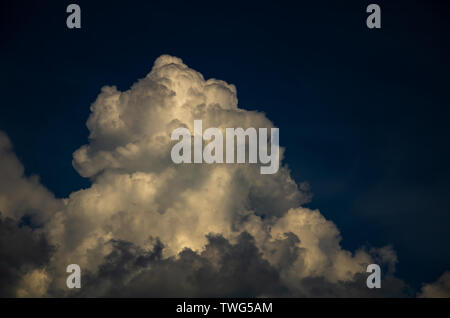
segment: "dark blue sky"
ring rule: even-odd
[[[85,125],[91,105],[103,85],[116,85],[123,91],[150,71],[155,58],[164,53],[181,57],[185,63],[205,76],[221,79],[237,85],[240,108],[264,111],[280,130],[280,144],[287,148],[285,163],[289,164],[296,182],[309,181],[314,197],[309,206],[320,209],[325,216],[335,222],[341,231],[345,248],[391,244],[399,255],[398,275],[417,288],[421,282],[433,281],[444,271],[450,269],[450,141],[449,113],[450,101],[450,6],[444,1],[310,1],[207,2],[187,1],[8,1],[1,2],[0,85],[1,89],[0,128],[8,134],[28,174],[39,174],[43,183],[60,198],[89,185],[89,181],[79,176],[71,166],[72,152],[87,142],[88,131]],[[379,3],[382,11],[382,29],[370,31],[365,24],[365,7],[372,2]],[[67,30],[65,8],[72,2],[81,5],[82,30]]]

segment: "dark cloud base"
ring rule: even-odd
[[[46,238],[43,234],[38,234],[37,231],[23,225],[8,217],[2,217],[0,212],[0,297],[15,297],[15,290],[22,277],[31,270],[42,268],[48,264],[51,255],[54,249],[48,242]]]
[[[412,295],[411,290],[400,280],[390,275],[384,277],[382,289],[370,290],[365,285],[366,276],[358,273],[352,282],[331,283],[321,278],[306,278],[299,281],[295,289],[285,285],[280,277],[293,263],[298,257],[302,257],[302,251],[295,245],[299,240],[293,233],[288,233],[285,239],[273,242],[273,252],[283,253],[282,263],[272,265],[263,258],[251,235],[245,232],[238,237],[236,244],[231,243],[221,235],[209,235],[205,249],[198,253],[186,248],[175,257],[163,258],[164,244],[158,239],[153,239],[153,249],[145,250],[127,241],[111,240],[106,244],[111,244],[112,250],[107,256],[97,272],[83,272],[81,289],[68,292],[49,287],[48,294],[53,297],[69,296],[78,297],[403,297]],[[31,270],[46,267],[49,263],[54,247],[50,245],[44,235],[7,217],[0,217],[0,297],[14,297],[21,278]]]
[[[285,285],[279,277],[301,254],[294,244],[298,239],[291,233],[284,241],[277,241],[278,250],[285,254],[284,260],[288,260],[276,267],[271,265],[264,259],[256,246],[252,236],[245,232],[240,235],[235,245],[219,235],[210,235],[204,251],[197,253],[187,248],[176,257],[162,259],[164,245],[157,239],[152,250],[146,251],[129,242],[115,240],[108,242],[113,245],[113,250],[107,257],[97,273],[86,273],[82,289],[73,295],[79,297],[272,297],[404,297],[413,295],[408,287],[400,280],[390,275],[383,279],[383,289],[369,290],[366,286],[366,275],[357,274],[353,282],[330,283],[322,278],[308,278],[300,280],[295,290]]]

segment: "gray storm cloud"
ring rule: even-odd
[[[392,275],[397,259],[391,247],[350,252],[341,248],[339,229],[318,211],[302,207],[310,198],[307,184],[294,182],[286,166],[281,165],[277,174],[261,176],[258,165],[245,164],[175,165],[170,158],[170,150],[174,143],[169,136],[176,127],[186,127],[192,131],[194,120],[202,119],[204,127],[273,128],[273,124],[263,113],[239,108],[236,87],[221,80],[203,78],[202,74],[188,67],[179,58],[163,55],[156,60],[150,73],[135,83],[129,90],[122,92],[113,86],[104,86],[92,106],[87,123],[90,132],[88,144],[81,147],[73,154],[73,167],[84,177],[91,178],[92,186],[72,193],[68,198],[57,199],[33,177],[26,177],[6,135],[0,133],[0,148],[1,154],[0,209],[9,224],[18,223],[23,216],[31,215],[40,228],[20,234],[43,249],[42,259],[33,260],[21,279],[10,280],[8,293],[18,296],[38,295],[43,296],[340,296],[403,295],[406,286]],[[386,287],[376,291],[369,291],[365,285],[366,265],[376,261],[387,269],[383,282]],[[79,264],[83,273],[83,287],[79,292],[66,289],[66,266],[73,263]]]

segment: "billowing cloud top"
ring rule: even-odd
[[[243,127],[270,128],[274,126],[263,113],[239,108],[235,86],[216,79],[205,80],[201,74],[185,65],[180,58],[164,55],[156,60],[150,73],[123,93],[115,87],[105,86],[93,104],[87,124],[90,132],[89,143],[74,152],[73,165],[80,174],[93,180],[91,187],[73,193],[66,199],[57,199],[34,178],[26,178],[6,136],[0,133],[1,173],[7,178],[0,181],[0,210],[9,226],[28,214],[41,226],[32,233],[25,233],[27,239],[46,251],[23,269],[24,275],[10,282],[7,292],[19,296],[35,295],[50,296],[338,296],[402,295],[404,284],[392,275],[397,259],[391,247],[351,252],[340,248],[340,232],[331,221],[326,220],[320,212],[302,207],[310,198],[307,185],[295,183],[285,165],[274,175],[260,175],[258,166],[249,164],[175,165],[170,158],[170,150],[174,143],[169,136],[176,127],[186,127],[192,131],[194,119],[202,119],[204,127]],[[365,283],[365,268],[372,261],[387,267],[382,290],[368,290]],[[79,263],[83,274],[83,287],[77,291],[66,289],[66,265]],[[14,258],[12,250],[5,258]]]

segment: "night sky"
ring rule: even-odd
[[[71,192],[91,186],[89,179],[81,177],[72,166],[72,153],[88,141],[89,132],[85,124],[90,112],[89,108],[104,85],[115,85],[122,91],[147,74],[158,56],[168,54],[182,58],[185,63],[208,78],[214,77],[236,85],[240,108],[262,111],[280,130],[280,145],[286,148],[284,163],[288,165],[295,181],[309,183],[313,199],[305,206],[319,210],[340,229],[343,238],[342,247],[352,251],[363,245],[368,247],[392,245],[398,256],[396,275],[416,289],[423,283],[435,281],[443,272],[450,269],[450,124],[450,63],[450,6],[444,1],[374,1],[381,6],[382,29],[368,29],[365,24],[368,1],[260,1],[256,2],[184,1],[75,1],[81,6],[82,29],[67,29],[65,8],[71,1],[1,1],[0,85],[1,89],[0,127],[10,138],[17,156],[24,166],[27,175],[38,174],[42,184],[60,198],[67,197]]]

